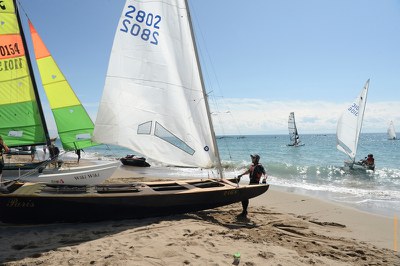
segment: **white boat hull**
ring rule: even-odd
[[[46,169],[41,173],[36,173],[32,175],[28,176],[24,176],[17,178],[21,181],[30,182],[40,182],[48,184],[55,184],[78,185],[94,185],[103,183],[107,179],[112,176],[112,175],[120,165],[120,162],[110,162],[112,163],[99,164],[87,166],[67,168],[53,169]]]

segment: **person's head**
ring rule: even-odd
[[[257,154],[251,154],[250,156],[252,160],[254,163],[258,163],[260,159],[260,156]]]
[[[373,156],[373,154],[368,154],[368,158],[372,158]]]

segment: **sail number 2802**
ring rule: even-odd
[[[157,30],[160,28],[161,16],[150,13],[146,13],[145,11],[141,10],[137,10],[133,5],[129,5],[127,10],[125,14],[125,18],[122,22],[122,27],[121,25],[120,31],[131,34],[132,36],[141,38],[144,41],[148,41],[154,45],[158,45],[158,38],[159,34]]]

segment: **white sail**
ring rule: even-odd
[[[388,139],[391,140],[395,140],[397,138],[395,130],[393,121],[390,121],[387,133],[388,133]]]
[[[123,146],[131,149],[153,159],[172,165],[195,167],[210,167],[218,163],[218,159],[212,126],[210,121],[207,102],[192,35],[188,8],[184,0],[157,1],[141,1],[127,0],[119,21],[112,48],[104,90],[95,125],[94,136],[95,141]]]
[[[291,143],[290,145],[296,145],[300,142],[295,120],[294,112],[291,112],[288,119],[288,125],[289,135]]]
[[[337,128],[336,139],[337,137],[337,149],[348,155],[354,163],[357,150],[359,137],[362,126],[368,91],[369,83],[369,78],[364,87],[361,91],[359,95],[349,107],[345,109],[338,121]]]

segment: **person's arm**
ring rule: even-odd
[[[237,176],[239,177],[239,178],[243,176],[244,175],[249,174],[250,170],[248,168],[245,172]]]
[[[9,148],[8,147],[4,142],[5,141],[1,141],[0,145],[1,144],[3,146],[5,153],[8,153],[9,152]]]

